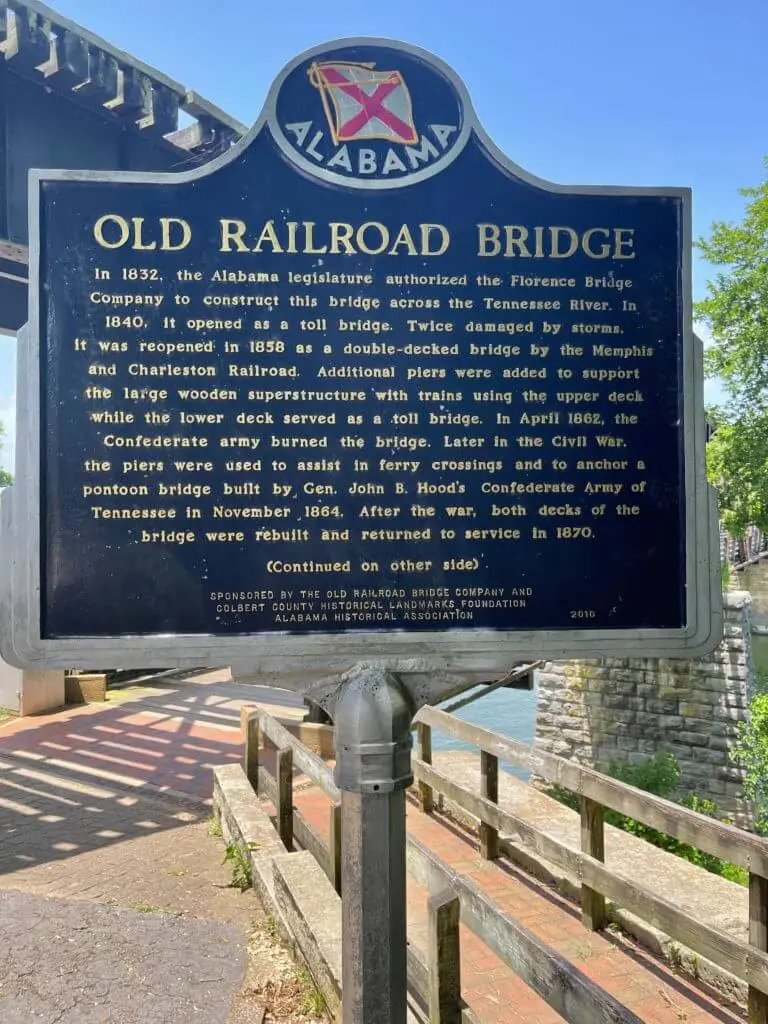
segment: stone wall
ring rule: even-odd
[[[693,791],[716,802],[721,813],[739,824],[747,824],[749,817],[741,786],[742,772],[728,757],[736,738],[739,722],[745,719],[754,681],[750,628],[750,595],[744,591],[724,594],[725,632],[723,643],[705,660],[657,659],[640,660],[610,659],[546,663],[539,672],[536,742],[549,752],[602,768],[611,762],[640,763],[659,751],[671,751],[679,759],[682,794]]]

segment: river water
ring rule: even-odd
[[[511,689],[499,689],[455,712],[455,716],[473,724],[529,744],[533,743],[535,730],[536,690],[526,691]],[[466,744],[446,734],[433,730],[432,750],[470,750],[477,753],[477,748]],[[502,762],[499,767],[525,780],[528,776],[527,771]]]

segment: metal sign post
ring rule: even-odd
[[[411,784],[412,708],[407,691],[393,674],[378,666],[353,669],[344,685],[335,708],[336,759],[335,780],[342,792],[341,811],[342,833],[342,975],[344,1024],[405,1024],[407,983],[406,958],[406,892],[405,789]]]

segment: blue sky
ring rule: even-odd
[[[541,177],[566,183],[689,186],[694,190],[694,234],[705,233],[714,219],[740,219],[744,202],[737,189],[762,179],[761,157],[768,152],[768,0],[535,0],[313,0],[216,0],[51,0],[57,11],[200,93],[246,123],[255,121],[272,79],[292,56],[313,45],[347,35],[380,35],[415,43],[441,56],[463,76],[485,128],[514,161]],[[11,425],[13,341],[0,338],[0,419]],[[698,259],[694,265],[694,295],[703,296],[709,271]],[[1,460],[9,464],[11,453],[7,444]]]

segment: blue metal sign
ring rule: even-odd
[[[79,638],[131,638],[162,650],[161,636],[215,638],[220,644],[271,636],[291,643],[309,635],[343,634],[328,644],[393,641],[402,652],[458,634],[499,664],[521,652],[700,651],[717,641],[716,584],[700,553],[711,543],[711,499],[703,481],[701,383],[690,323],[688,190],[565,187],[536,180],[499,153],[476,122],[463,86],[439,60],[403,44],[347,40],[302,55],[280,75],[257,126],[237,149],[208,168],[177,176],[41,172],[32,200],[39,215],[34,244],[32,337],[39,338],[39,635],[42,646]]]

